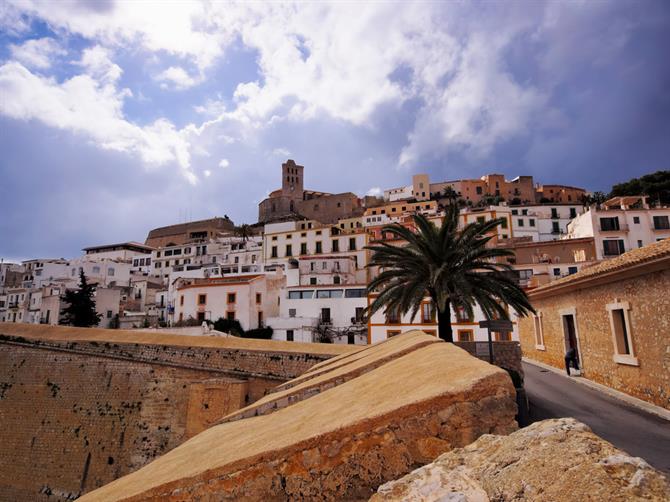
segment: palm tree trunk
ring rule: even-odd
[[[444,311],[438,310],[438,329],[439,337],[443,340],[447,342],[453,343],[453,333],[451,325],[451,314],[450,303],[447,303],[445,307]]]

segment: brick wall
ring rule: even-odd
[[[137,469],[201,431],[223,416],[264,395],[266,391],[328,357],[310,354],[264,353],[259,351],[90,342],[58,342],[2,336],[0,340],[0,418],[0,500],[27,501],[72,499]]]
[[[536,348],[534,321],[532,317],[521,319],[519,324],[521,345],[524,356],[563,369],[565,349],[561,315],[559,311],[574,308],[577,331],[583,366],[582,375],[597,382],[660,406],[670,409],[670,294],[670,271],[665,271],[639,276],[540,299],[531,297],[534,306],[541,314],[544,339],[544,350]],[[628,302],[630,306],[629,315],[633,348],[640,365],[634,366],[617,363],[613,360],[614,348],[607,305],[616,301]]]

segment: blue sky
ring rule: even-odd
[[[236,222],[255,222],[258,202],[280,184],[280,164],[289,157],[306,166],[306,187],[317,190],[363,194],[407,183],[412,173],[428,172],[434,180],[476,177],[495,171],[512,177],[528,173],[541,182],[570,184],[606,192],[614,183],[670,166],[670,4],[664,1],[504,2],[397,2],[277,3],[61,1],[11,0],[0,3],[0,258],[75,257],[83,246],[130,240],[142,241],[151,227],[227,214]]]

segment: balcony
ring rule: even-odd
[[[670,230],[670,225],[664,225],[662,224],[657,226],[655,224],[652,228],[653,231],[660,232],[669,232]]]
[[[628,224],[619,224],[616,228],[614,227],[609,227],[611,226],[604,227],[601,225],[599,225],[599,231],[605,233],[611,233],[622,232],[626,233],[630,230]]]

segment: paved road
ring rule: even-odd
[[[531,421],[560,417],[573,417],[588,425],[594,432],[614,445],[632,455],[644,458],[649,464],[670,475],[670,422],[632,406],[622,401],[547,370],[531,364],[523,363],[525,375],[525,388],[530,402],[531,414]]]

